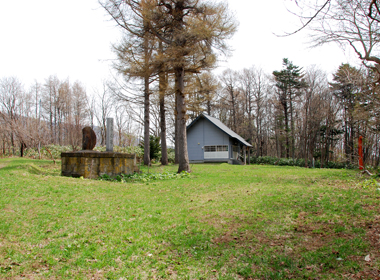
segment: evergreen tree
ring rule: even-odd
[[[355,128],[356,120],[355,112],[355,108],[358,102],[361,91],[360,85],[363,78],[360,71],[354,67],[353,67],[348,64],[342,64],[337,71],[333,76],[333,83],[331,83],[333,93],[339,100],[343,110],[342,120],[342,124],[344,133],[344,148],[347,160],[353,162],[354,160],[354,140],[356,136],[358,136]]]
[[[170,67],[175,79],[175,96],[176,104],[175,108],[176,122],[176,148],[179,164],[178,172],[190,170],[187,147],[186,128],[187,114],[185,84],[185,73],[198,73],[215,65],[217,51],[228,51],[225,42],[236,31],[236,25],[229,13],[226,5],[209,1],[185,0],[142,0],[138,1],[126,0],[105,0],[102,5],[117,23],[129,33],[136,33],[136,20],[142,19],[150,34],[152,34],[166,46],[167,63]]]
[[[296,66],[290,61],[286,58],[283,59],[283,69],[280,71],[272,71],[276,82],[275,86],[278,88],[277,94],[278,94],[279,101],[283,110],[284,124],[286,147],[286,157],[289,158],[290,156],[290,151],[289,132],[291,132],[291,136],[292,156],[294,158],[295,143],[293,113],[293,102],[295,96],[301,94],[300,89],[307,87],[306,83],[303,79],[302,68]],[[289,125],[289,117],[290,119],[290,128]]]
[[[154,136],[155,135],[150,135],[149,138],[149,151],[148,149],[150,159],[158,160],[160,158],[161,154],[161,148],[160,141],[160,137]],[[145,142],[144,140],[140,145],[145,155],[144,142]]]

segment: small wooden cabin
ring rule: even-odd
[[[248,154],[248,164],[249,162],[249,150],[252,146],[236,133],[230,129],[219,120],[215,118],[203,113],[194,120],[191,124],[187,126],[187,144],[189,159],[189,161],[194,163],[213,162],[227,162],[231,164],[246,164]]]

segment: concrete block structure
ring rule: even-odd
[[[80,177],[94,179],[105,174],[112,176],[116,176],[122,174],[131,174],[139,171],[138,167],[136,164],[136,158],[135,154],[130,154],[111,152],[100,152],[89,150],[84,150],[76,152],[67,152],[61,154],[62,164],[61,170],[63,176]]]

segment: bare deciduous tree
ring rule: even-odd
[[[100,139],[101,145],[105,145],[106,141],[106,120],[109,116],[110,118],[111,111],[113,107],[113,101],[107,81],[103,81],[102,90],[100,93],[99,90],[96,94],[97,96],[96,103],[95,116],[100,126]]]
[[[375,70],[380,76],[380,66],[379,45],[380,41],[379,32],[379,13],[377,0],[324,0],[320,1],[301,1],[298,4],[302,10],[300,17],[304,23],[300,29],[288,35],[293,34],[307,27],[311,30],[311,40],[314,46],[322,45],[328,43],[334,42],[339,44],[342,48],[350,47],[358,56],[365,66]]]

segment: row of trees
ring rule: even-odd
[[[44,86],[36,82],[27,92],[24,88],[21,82],[15,77],[5,77],[0,80],[0,116],[2,147],[2,153],[5,153],[7,148],[9,154],[15,154],[15,148],[19,145],[21,157],[25,147],[38,147],[47,143],[70,144],[74,147],[79,146],[77,134],[81,132],[81,127],[86,117],[86,95],[82,86],[77,82],[71,85],[68,80],[60,82],[56,77],[52,76],[45,80]]]
[[[209,72],[189,75],[186,81],[188,123],[203,112],[218,118],[243,137],[253,145],[252,156],[269,156],[303,159],[307,162],[314,158],[321,160],[321,166],[326,165],[330,160],[352,163],[357,163],[357,140],[361,134],[364,138],[364,159],[366,163],[378,166],[380,157],[380,100],[373,72],[365,68],[360,69],[346,64],[340,66],[329,81],[326,73],[314,67],[303,69],[284,58],[283,68],[268,74],[255,67],[238,71],[227,69],[218,77]],[[1,152],[15,154],[14,148],[18,146],[22,155],[24,147],[38,147],[48,144],[72,145],[74,149],[81,148],[81,129],[87,125],[93,126],[98,133],[99,144],[105,144],[106,117],[115,117],[116,143],[122,146],[126,146],[137,143],[135,139],[142,134],[135,128],[144,126],[143,96],[130,95],[124,83],[105,83],[102,90],[90,97],[86,94],[84,87],[78,82],[70,83],[68,79],[61,81],[56,77],[52,76],[47,78],[43,84],[34,83],[27,92],[17,78],[4,78],[0,80],[1,124]],[[167,138],[174,142],[175,136],[175,83],[168,78],[164,106],[167,134]],[[161,137],[162,104],[158,88],[151,88],[149,136]]]
[[[111,90],[112,88],[108,83],[104,83],[102,90],[94,92],[91,96],[87,94],[83,85],[79,82],[70,83],[69,79],[60,80],[55,76],[50,76],[42,83],[35,82],[27,91],[21,82],[15,77],[5,77],[0,80],[0,120],[1,154],[16,154],[16,149],[20,151],[22,157],[25,148],[37,148],[40,152],[40,148],[48,144],[69,145],[75,150],[80,149],[82,144],[82,127],[87,126],[93,127],[97,133],[100,145],[105,145],[106,125],[106,118],[111,116],[116,119],[115,124],[117,139],[116,143],[121,146],[128,146],[136,142],[137,134],[137,127],[133,122],[139,118],[133,118],[130,111],[126,106],[115,103]]]
[[[346,64],[340,66],[329,83],[326,73],[312,66],[305,70],[294,65],[288,59],[283,60],[283,69],[266,75],[260,70],[253,68],[240,71],[226,70],[220,78],[222,88],[216,96],[213,110],[214,114],[245,138],[251,142],[256,156],[272,156],[290,158],[305,159],[305,164],[313,158],[320,159],[322,166],[333,160],[356,164],[358,159],[357,146],[357,141],[360,135],[364,137],[364,160],[374,165],[379,165],[380,114],[380,100],[373,72],[365,68],[359,69]]]
[[[366,68],[358,68],[343,63],[330,78],[325,72],[313,66],[303,69],[284,58],[282,69],[268,73],[254,67],[237,71],[227,69],[221,75],[216,76],[209,72],[189,75],[186,80],[187,123],[191,122],[201,113],[206,113],[219,119],[243,137],[253,145],[252,156],[269,156],[281,158],[305,159],[306,164],[314,158],[320,160],[323,167],[330,161],[335,161],[356,164],[358,159],[357,142],[360,135],[364,137],[364,160],[371,165],[379,165],[380,115],[380,101],[374,73]],[[168,79],[165,100],[168,139],[175,140],[175,95],[174,82]],[[151,92],[150,121],[150,135],[160,136],[160,101],[158,88],[153,88]],[[141,97],[128,101],[131,107],[141,108],[145,98]],[[136,105],[136,100],[140,100],[140,105]]]

